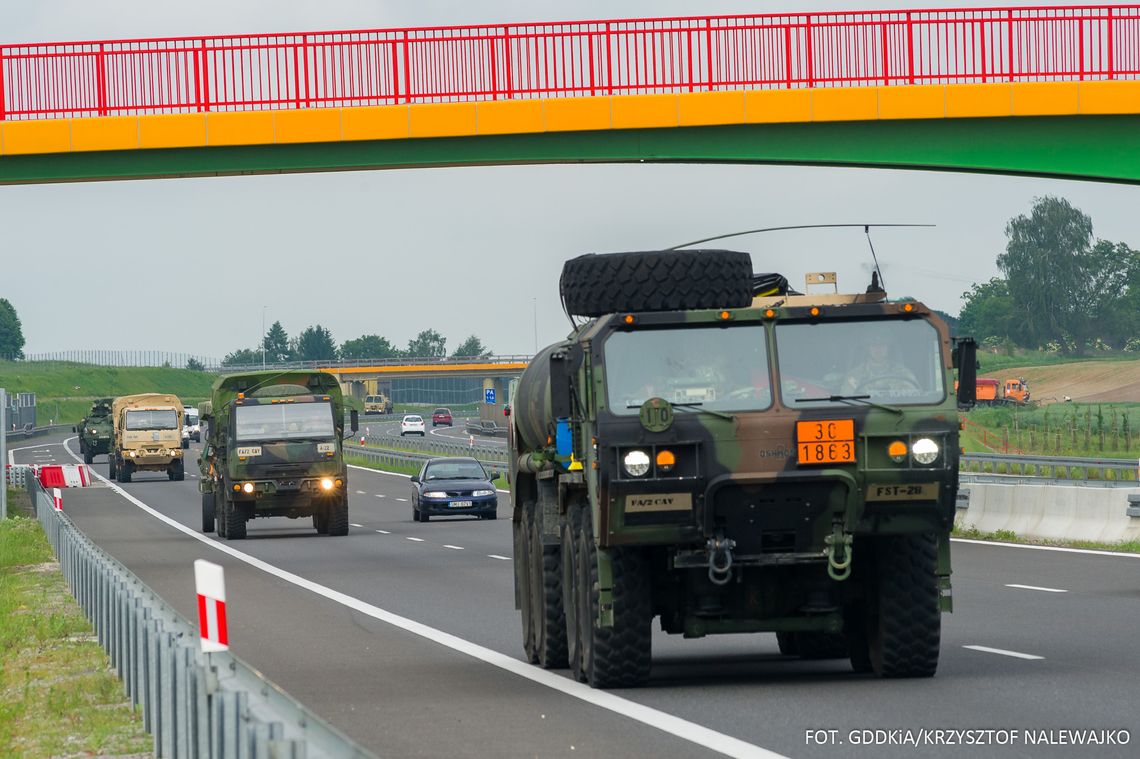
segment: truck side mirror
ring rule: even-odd
[[[73,426],[72,428],[72,432],[74,433],[78,433],[78,429],[77,426]]]
[[[353,433],[357,432],[359,428],[359,424],[358,411],[353,408],[350,412],[350,428]]]
[[[959,409],[966,410],[973,408],[976,402],[976,379],[977,375],[976,344],[973,338],[966,337],[957,339],[955,350],[955,360],[958,370],[957,404]]]

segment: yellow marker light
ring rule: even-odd
[[[897,440],[890,443],[887,451],[889,456],[894,462],[899,463],[905,459],[907,452],[907,445],[902,441]]]
[[[912,303],[907,303],[903,305],[903,311],[908,313],[914,311],[914,307]]]
[[[239,400],[240,399],[244,399],[246,397],[245,396],[243,392],[239,392],[237,396]]]
[[[328,478],[323,478],[320,483],[323,490],[331,490],[334,485],[332,479]]]
[[[254,484],[250,482],[247,482],[242,485],[242,491],[248,494],[254,492]]]
[[[338,487],[340,487],[343,483],[344,482],[340,479],[336,479],[335,481],[335,485]]]
[[[241,487],[238,483],[233,485],[233,490],[236,492],[240,491]]]
[[[634,319],[633,315],[629,314],[627,314],[624,318],[624,323],[627,324],[632,324],[634,323]]]
[[[655,457],[656,464],[659,469],[667,472],[672,470],[675,464],[675,455],[670,450],[660,450]]]
[[[764,313],[765,317],[770,319],[775,317],[776,313],[775,309],[766,309]]]
[[[728,311],[721,311],[719,314],[719,318],[722,320],[727,320],[731,318],[731,313]]]

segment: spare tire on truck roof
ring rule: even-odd
[[[722,250],[670,250],[583,255],[565,262],[560,280],[560,293],[567,312],[575,316],[594,317],[622,311],[665,311],[710,308],[740,308],[750,306],[752,298],[752,272],[750,255],[745,252]]]

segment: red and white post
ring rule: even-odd
[[[52,488],[53,501],[55,510],[62,511],[62,497],[60,488]]]
[[[225,592],[223,566],[203,560],[195,560],[194,564],[198,609],[201,650],[206,653],[229,650],[225,605]]]

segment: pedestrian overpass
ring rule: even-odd
[[[444,166],[582,162],[741,162],[950,170],[1140,182],[1140,5],[1109,5],[702,17],[10,45],[0,46],[0,184]]]

